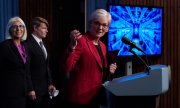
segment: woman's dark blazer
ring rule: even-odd
[[[0,43],[0,85],[1,87],[0,91],[0,95],[1,99],[6,98],[18,98],[24,96],[25,96],[26,92],[26,87],[27,79],[26,81],[27,69],[27,64],[24,64],[22,59],[12,39],[8,39],[10,40],[5,40],[5,41]]]

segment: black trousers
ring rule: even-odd
[[[25,95],[24,97],[10,98],[5,98],[7,97],[3,98],[3,96],[0,100],[0,108],[26,108],[26,100]]]
[[[107,106],[108,105],[107,101],[107,97],[106,92],[104,87],[101,87],[97,94],[96,95],[91,101],[90,103],[83,105],[85,104],[80,104],[74,103],[67,101],[66,103],[66,107],[62,107],[65,108],[100,108],[100,106]]]

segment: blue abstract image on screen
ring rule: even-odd
[[[109,11],[112,16],[112,21],[109,28],[108,37],[108,50],[109,52],[114,51],[118,51],[118,56],[129,56],[133,55],[133,54],[129,52],[130,46],[123,43],[121,39],[124,35],[132,41],[145,52],[146,55],[161,55],[162,51],[162,8],[158,7],[153,7],[133,6],[126,6],[114,5],[110,5],[109,7]],[[134,48],[132,50],[136,52],[137,55],[142,55],[145,54],[141,52]]]

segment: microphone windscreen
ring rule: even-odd
[[[127,37],[123,36],[121,40],[123,42],[126,44],[130,44],[131,42]]]

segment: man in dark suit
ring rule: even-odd
[[[50,99],[49,96],[48,92],[54,92],[56,89],[52,82],[51,73],[49,68],[48,55],[47,51],[45,47],[42,42],[42,39],[46,37],[48,30],[48,21],[43,18],[39,17],[35,17],[32,21],[32,25],[33,29],[32,35],[27,39],[26,44],[28,52],[30,64],[29,63],[29,68],[30,72],[28,76],[29,76],[28,87],[28,95],[27,108],[49,108]]]

